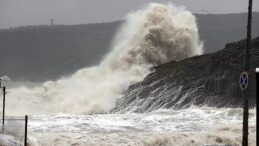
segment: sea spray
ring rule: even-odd
[[[104,113],[115,107],[116,100],[120,98],[123,92],[132,84],[141,81],[150,71],[150,67],[164,63],[172,60],[177,61],[189,57],[202,54],[202,46],[199,40],[198,30],[195,18],[192,14],[183,7],[177,7],[172,4],[161,4],[151,3],[146,7],[138,11],[132,13],[127,16],[125,22],[119,30],[114,40],[113,45],[111,50],[99,65],[93,67],[80,69],[74,74],[69,77],[65,77],[55,81],[46,81],[41,85],[31,89],[24,87],[11,89],[8,95],[7,110],[7,115],[32,114],[67,113]]]

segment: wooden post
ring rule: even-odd
[[[29,116],[25,115],[25,135],[24,142],[24,146],[27,146],[27,136],[28,122],[28,117]]]
[[[5,120],[5,101],[6,89],[4,85],[3,90],[3,107],[2,120],[2,125],[4,128]]]

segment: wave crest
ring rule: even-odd
[[[114,40],[111,52],[106,56],[100,65],[94,67],[81,69],[70,77],[60,79],[57,81],[48,81],[37,87],[30,89],[24,87],[12,89],[9,95],[7,106],[9,114],[32,114],[55,113],[61,112],[64,113],[99,113],[106,112],[115,107],[116,100],[120,98],[125,90],[132,84],[141,81],[149,72],[150,67],[173,60],[177,61],[189,57],[202,54],[202,46],[199,40],[198,30],[195,18],[189,11],[182,7],[178,8],[171,4],[159,4],[153,3],[140,10],[132,13],[128,15],[124,24],[123,24]]]

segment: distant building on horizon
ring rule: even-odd
[[[51,19],[50,21],[50,25],[52,26],[56,25],[54,23],[54,19]]]

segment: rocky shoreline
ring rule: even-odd
[[[200,106],[225,107],[241,107],[243,102],[242,97],[242,93],[240,90],[238,82],[240,74],[243,69],[244,52],[245,44],[245,40],[240,40],[242,41],[227,44],[225,48],[215,53],[192,57],[176,62],[171,62],[154,67],[152,72],[142,81],[133,85],[125,92],[123,97],[117,102],[117,107],[111,111],[114,112],[120,111],[147,112],[162,108],[174,108],[176,109],[189,107],[193,105]],[[252,41],[253,48],[251,51],[251,70],[252,74],[250,76],[250,106],[254,107],[256,103],[255,94],[255,72],[254,68],[259,66],[259,36]]]

